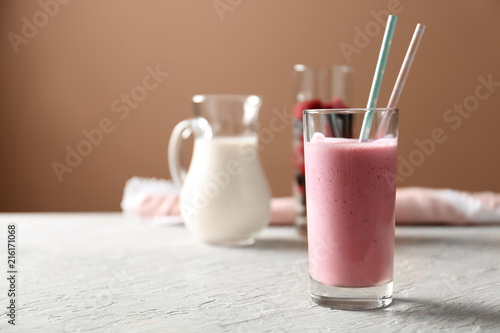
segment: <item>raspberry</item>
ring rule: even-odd
[[[346,106],[341,98],[335,98],[330,102],[325,104],[325,108],[333,109],[348,108],[348,106]]]
[[[294,112],[294,118],[298,119],[302,119],[302,111],[308,109],[320,109],[324,108],[320,100],[314,99],[312,100],[308,100],[300,102],[299,102],[295,105]]]

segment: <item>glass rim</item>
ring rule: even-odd
[[[229,100],[244,101],[249,98],[253,99],[254,100],[259,99],[257,100],[262,101],[262,96],[254,94],[196,94],[191,97],[193,103],[201,103],[206,101],[207,100]]]
[[[307,70],[328,69],[336,68],[351,71],[355,69],[351,66],[349,65],[337,64],[332,64],[316,65],[312,65],[308,64],[298,63],[293,66],[293,70],[296,72],[303,72]]]
[[[386,111],[391,111],[397,113],[399,112],[399,108],[334,108],[330,109],[309,109],[303,110],[303,114],[305,115],[322,114],[334,114],[332,113],[339,114],[360,114],[365,113],[371,111],[379,112]]]

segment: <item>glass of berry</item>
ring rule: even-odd
[[[295,100],[293,130],[293,161],[295,178],[293,184],[293,192],[296,200],[295,209],[295,224],[300,234],[307,235],[306,201],[305,182],[304,153],[303,126],[303,110],[312,109],[336,109],[350,107],[352,102],[353,72],[352,67],[340,65],[322,66],[318,66],[314,67],[301,64],[294,65],[294,96]],[[347,138],[352,130],[352,124],[348,115],[344,115],[342,119],[336,119],[336,121],[341,123],[340,135]]]

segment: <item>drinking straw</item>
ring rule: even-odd
[[[426,27],[422,24],[417,24],[417,25],[405,57],[401,68],[394,87],[388,104],[386,108],[396,108],[397,104],[402,92],[404,85],[409,73],[412,64],[421,40]],[[385,136],[391,118],[392,112],[387,111],[381,121],[376,137],[377,139]]]
[[[393,15],[389,15],[382,43],[376,68],[368,101],[367,106],[368,109],[376,107],[377,101],[379,94],[390,48],[397,20],[397,17]],[[368,110],[365,114],[364,120],[362,126],[359,142],[362,142],[367,140],[369,136],[374,115],[374,110]]]

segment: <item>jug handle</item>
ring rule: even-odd
[[[193,131],[193,119],[188,119],[182,121],[175,126],[170,137],[168,149],[168,162],[171,175],[173,181],[175,185],[180,190],[186,176],[186,172],[185,168],[181,165],[182,155],[182,151],[183,141],[188,138]]]

